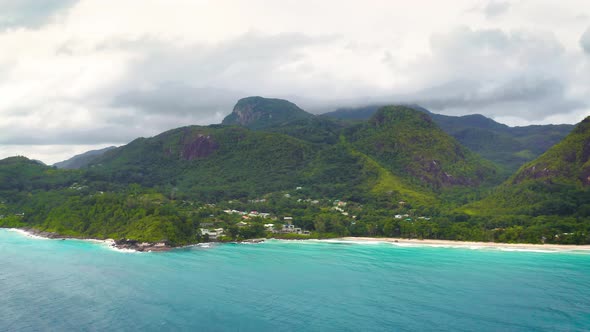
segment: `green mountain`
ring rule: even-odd
[[[27,192],[33,190],[49,190],[62,187],[71,183],[77,173],[71,172],[59,171],[52,167],[44,165],[43,163],[23,157],[11,157],[0,160],[0,192],[5,199],[11,200],[20,192]]]
[[[102,155],[106,152],[115,148],[117,148],[113,146],[108,147],[101,149],[88,151],[84,153],[77,155],[73,156],[73,157],[63,161],[52,164],[56,167],[62,169],[79,169],[84,167],[91,163],[93,160]]]
[[[286,135],[250,130],[242,127],[213,125],[207,127],[193,126],[174,129],[151,138],[140,138],[122,147],[109,151],[91,163],[87,175],[94,180],[123,184],[137,183],[144,186],[167,186],[193,195],[201,199],[214,201],[226,197],[240,197],[251,196],[297,186],[300,182],[300,174],[315,155],[310,143]]]
[[[222,122],[223,125],[239,125],[251,129],[260,129],[281,126],[293,121],[310,119],[314,117],[312,114],[306,112],[293,103],[286,100],[265,98],[256,96],[240,99],[235,106],[231,114],[226,117]]]
[[[483,183],[491,183],[497,180],[497,171],[494,165],[484,160],[462,146],[453,138],[440,129],[436,123],[425,113],[403,106],[391,106],[382,108],[369,119],[368,123],[361,125],[357,130],[349,130],[347,136],[353,147],[374,159],[390,171],[404,177],[410,177],[415,181],[436,189],[454,186],[477,186]]]
[[[497,167],[466,148],[441,128],[429,113],[417,107],[395,106],[382,107],[366,122],[346,122],[312,115],[285,101],[253,97],[240,100],[223,125],[189,126],[170,130],[151,138],[139,138],[128,144],[105,152],[80,169],[73,170],[57,169],[19,156],[0,160],[0,227],[27,227],[72,236],[137,240],[141,242],[165,242],[172,246],[208,240],[199,231],[200,227],[223,227],[227,232],[223,239],[228,240],[281,235],[266,233],[267,220],[247,211],[264,211],[277,219],[292,215],[295,225],[311,231],[314,237],[345,236],[394,236],[464,240],[519,242],[590,243],[589,146],[589,121],[585,120],[562,142],[531,163],[524,166],[508,181],[492,189],[500,181]],[[471,116],[462,122],[500,132],[504,126],[479,116]],[[232,210],[246,211],[236,215]]]
[[[539,156],[552,146],[561,140],[573,129],[573,125],[538,125],[519,127],[510,127],[478,114],[459,116],[449,116],[433,113],[417,105],[408,105],[411,107],[429,114],[433,121],[437,123],[441,129],[455,138],[464,146],[502,167],[504,176],[507,177],[517,171],[519,167]],[[369,119],[381,106],[372,105],[358,108],[346,108],[337,110],[323,115],[336,119],[361,121]]]
[[[482,201],[470,205],[465,209],[471,214],[520,214],[537,216],[542,215],[576,215],[580,217],[590,217],[590,116],[583,121],[564,139],[535,160],[521,167],[516,174],[495,190],[493,194]]]

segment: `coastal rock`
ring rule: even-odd
[[[140,242],[136,240],[128,239],[121,239],[114,242],[114,246],[119,249],[135,250],[141,252],[168,251],[172,249],[172,248],[167,242],[163,241],[154,243],[146,242]]]

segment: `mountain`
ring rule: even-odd
[[[244,98],[239,100],[233,109],[232,113],[227,116],[222,122],[223,125],[239,125],[251,129],[260,129],[280,126],[293,121],[310,119],[315,116],[306,112],[293,103],[286,100],[265,98],[256,96]]]
[[[111,146],[101,149],[88,151],[82,154],[76,155],[69,159],[53,164],[56,167],[62,169],[78,169],[82,168],[86,166],[93,160],[98,157],[102,155],[106,152],[116,148],[115,146]]]
[[[79,174],[73,171],[61,171],[34,160],[18,156],[20,157],[11,157],[0,160],[0,198],[13,202],[26,198],[30,192],[37,190],[47,191],[68,186],[79,177]]]
[[[589,136],[588,119],[579,125],[566,139],[523,168],[508,181],[493,189],[500,180],[498,167],[471,151],[442,129],[432,115],[417,106],[382,106],[366,121],[342,121],[312,115],[286,101],[253,97],[240,100],[224,125],[178,127],[150,138],[139,138],[126,145],[109,150],[91,160],[85,168],[70,170],[46,166],[22,157],[0,160],[0,227],[26,227],[70,236],[123,239],[150,243],[163,242],[173,246],[208,240],[199,231],[200,227],[222,227],[228,232],[221,238],[228,241],[279,235],[268,233],[265,224],[269,222],[251,211],[263,211],[278,219],[291,215],[296,226],[311,231],[314,237],[351,236],[396,236],[461,240],[520,242],[590,243]],[[467,116],[461,123],[498,133],[505,128],[482,116]],[[532,137],[530,132],[522,132],[523,136]]]
[[[576,126],[574,130],[564,139],[539,157],[523,166],[508,180],[496,189],[493,194],[481,201],[467,206],[466,211],[475,214],[518,214],[538,216],[543,215],[576,215],[580,217],[590,217],[590,116]]]
[[[453,138],[440,129],[438,125],[431,119],[429,115],[406,106],[390,106],[380,108],[368,121],[357,129],[348,131],[347,138],[355,149],[373,158],[390,171],[404,177],[410,177],[419,182],[435,189],[456,186],[475,186],[485,183],[493,183],[497,178],[497,171],[496,167],[462,146]]]
[[[540,157],[520,169],[513,179],[513,183],[519,183],[530,180],[542,180],[548,182],[560,181],[575,184],[579,186],[586,187],[590,185],[590,117],[588,117],[575,127],[575,128],[565,139],[550,149]]]
[[[125,146],[107,152],[89,165],[88,176],[96,180],[127,184],[137,183],[146,186],[170,186],[204,199],[218,200],[224,197],[243,197],[275,191],[299,185],[300,173],[315,155],[310,143],[286,135],[250,130],[242,127],[213,125],[208,127],[192,126],[174,129],[151,138],[139,138]]]
[[[503,175],[507,177],[517,171],[520,166],[529,161],[533,160],[562,139],[573,129],[573,125],[538,125],[519,127],[510,127],[478,114],[459,116],[449,116],[433,113],[417,105],[408,105],[408,106],[426,113],[439,125],[441,129],[455,138],[463,145],[486,159],[494,162],[503,168]],[[381,106],[377,105],[355,108],[344,108],[328,113],[323,116],[344,120],[351,120],[360,121],[369,119]]]

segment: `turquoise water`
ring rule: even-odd
[[[441,330],[466,331],[590,331],[590,255],[579,253],[549,253],[421,247],[401,247],[390,244],[369,244],[271,241],[261,244],[226,244],[206,248],[196,247],[164,253],[121,253],[102,245],[85,241],[32,239],[8,230],[0,230],[0,331],[135,330],[158,331],[406,331]]]

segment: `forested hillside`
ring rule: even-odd
[[[552,146],[560,141],[573,129],[573,125],[538,125],[519,127],[510,127],[478,114],[459,116],[450,116],[433,113],[417,105],[408,105],[410,107],[428,114],[435,123],[444,131],[455,138],[464,146],[486,159],[496,163],[505,177],[512,175],[521,166],[539,156]],[[324,114],[327,117],[344,120],[366,121],[382,107],[375,105],[355,108],[347,108]]]
[[[420,238],[516,242],[590,243],[588,179],[590,175],[588,160],[588,119],[579,125],[566,139],[529,164],[499,187],[493,188],[502,181],[502,169],[473,152],[443,130],[430,114],[416,107],[390,106],[381,108],[366,121],[348,122],[312,115],[284,100],[255,97],[240,100],[223,125],[191,126],[174,129],[150,138],[139,138],[124,146],[107,151],[79,170],[62,170],[20,157],[0,160],[0,226],[32,228],[72,236],[125,239],[152,242],[165,242],[173,246],[209,240],[198,230],[203,227],[225,229],[222,240],[272,236],[298,238],[344,236],[398,236]],[[306,235],[270,233],[269,223],[281,227],[288,216],[296,226],[311,233]],[[471,124],[498,130],[502,127],[487,118],[468,117]]]

